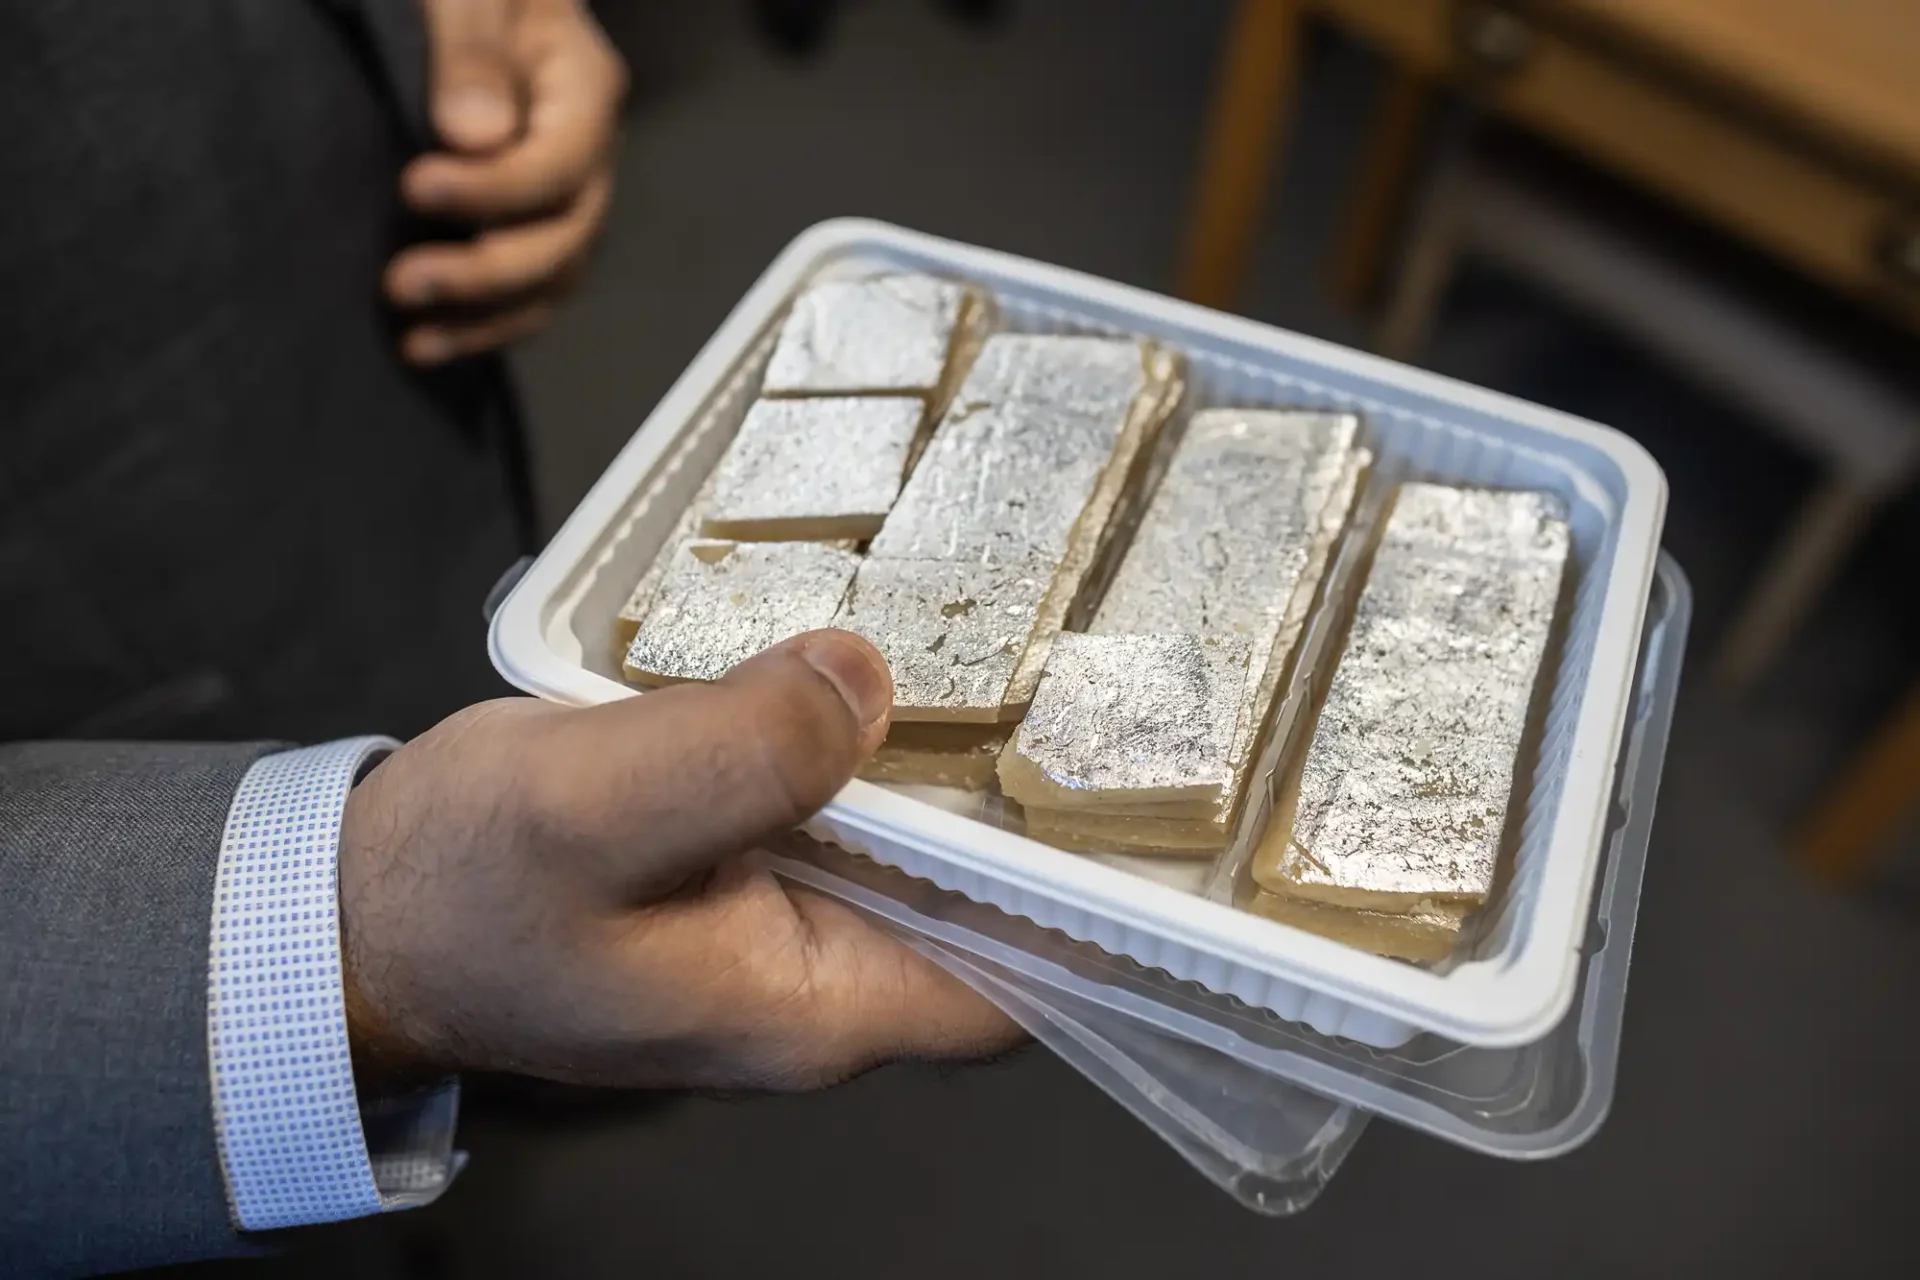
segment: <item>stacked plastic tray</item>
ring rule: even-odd
[[[1582,948],[1580,986],[1571,1012],[1550,1035],[1513,1048],[1476,1048],[1426,1034],[1388,1051],[1334,1038],[1102,952],[856,856],[830,849],[770,858],[775,870],[864,910],[979,991],[1148,1125],[1205,1175],[1257,1211],[1282,1215],[1305,1207],[1329,1181],[1371,1115],[1380,1115],[1483,1154],[1521,1160],[1552,1158],[1576,1148],[1597,1132],[1611,1106],[1637,909],[1691,612],[1690,590],[1677,564],[1662,556],[1641,654],[1629,735],[1618,776],[1602,879]]]
[[[1527,1159],[1573,1147],[1599,1124],[1609,1101],[1640,874],[1689,613],[1684,576],[1657,552],[1665,480],[1639,447],[1607,428],[1339,348],[1048,266],[871,223],[837,221],[806,232],[769,268],[494,613],[489,643],[497,668],[523,690],[578,705],[635,694],[618,680],[612,618],[751,403],[775,327],[794,292],[822,276],[916,269],[969,279],[991,290],[1009,329],[1143,334],[1181,349],[1189,364],[1188,407],[1264,404],[1354,410],[1366,416],[1381,486],[1406,478],[1549,488],[1567,500],[1574,539],[1574,592],[1550,687],[1544,740],[1527,786],[1513,873],[1483,931],[1454,963],[1429,970],[1386,960],[1233,910],[1223,885],[1266,815],[1259,795],[1208,890],[1182,893],[1104,863],[1037,844],[986,813],[856,781],[809,826],[828,852],[776,859],[777,869],[867,909],[1009,1011],[1246,1203],[1277,1213],[1301,1206],[1326,1182],[1369,1114],[1381,1114],[1488,1153]],[[1306,704],[1336,656],[1328,624],[1318,621],[1319,657],[1303,662],[1282,711]]]

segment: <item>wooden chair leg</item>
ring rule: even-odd
[[[1828,480],[1805,503],[1772,552],[1720,646],[1714,665],[1714,679],[1724,688],[1736,691],[1752,686],[1808,612],[1883,497],[1879,487],[1848,478]]]
[[[1410,362],[1423,346],[1439,306],[1455,272],[1464,243],[1463,179],[1456,173],[1448,173],[1435,182],[1404,249],[1400,266],[1374,337],[1375,350],[1391,358]]]
[[[1301,0],[1238,0],[1221,49],[1213,101],[1202,142],[1178,285],[1182,297],[1222,309],[1233,305],[1247,275],[1286,122],[1294,97],[1302,34]]]
[[[1874,855],[1889,846],[1902,820],[1920,806],[1920,693],[1917,689],[1904,706],[1842,774],[1808,820],[1799,843],[1798,859],[1811,872],[1837,884],[1856,881]]]
[[[1330,288],[1337,304],[1354,311],[1364,307],[1378,284],[1397,221],[1406,202],[1425,122],[1436,91],[1433,78],[1406,64],[1393,63],[1381,91],[1362,162],[1336,248]]]

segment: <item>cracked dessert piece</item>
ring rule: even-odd
[[[623,663],[623,675],[630,681],[648,684],[715,679],[740,662],[783,639],[829,625],[861,561],[854,553],[821,543],[742,543],[693,541],[675,550]]]
[[[1017,719],[1035,683],[1046,646],[1068,617],[1109,533],[1129,481],[1178,397],[1180,370],[1177,358],[1147,342],[1096,337],[1000,334],[988,340],[870,548],[869,564],[892,562],[905,564],[965,566],[977,571],[1012,568],[1040,583],[1029,630],[1015,641],[996,719]],[[953,718],[954,707],[896,703],[897,719]],[[958,579],[945,570],[933,585],[937,595]],[[969,706],[966,718],[983,716],[985,707]]]
[[[894,679],[894,721],[997,722],[1014,667],[1029,638],[1047,578],[1027,566],[871,559],[862,562],[831,624],[864,636],[885,655]]]
[[[1065,847],[1086,851],[1193,855],[1225,847],[1268,721],[1292,668],[1293,652],[1371,456],[1358,445],[1360,423],[1353,415],[1302,411],[1226,409],[1194,414],[1087,631],[1110,666],[1098,689],[1069,665],[1055,682],[1051,663],[1025,720],[1001,759],[1002,789],[1028,808],[1029,832]],[[1190,664],[1185,684],[1221,702],[1214,737],[1225,741],[1200,754],[1193,720],[1174,704],[1172,658],[1199,658],[1209,641],[1246,653],[1238,682],[1217,669],[1208,681]],[[1145,788],[1127,780],[1145,761],[1182,762],[1186,774]],[[1062,635],[1059,647],[1072,653],[1075,642]]]

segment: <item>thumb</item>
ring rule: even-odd
[[[488,152],[505,145],[520,131],[520,99],[509,46],[512,0],[423,0],[429,46],[430,99],[433,122],[445,144],[459,152]]]
[[[614,882],[624,897],[646,897],[806,821],[844,786],[885,735],[892,701],[892,680],[884,659],[868,642],[847,632],[827,630],[796,636],[744,662],[713,684],[680,684],[576,713],[579,748],[557,754],[567,762],[568,813],[589,816],[579,835],[589,847],[585,861]]]

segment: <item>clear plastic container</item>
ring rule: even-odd
[[[1628,745],[1616,783],[1602,885],[1584,939],[1579,990],[1571,1013],[1551,1034],[1532,1044],[1506,1049],[1473,1048],[1428,1035],[1388,1051],[1326,1036],[1139,966],[841,850],[817,848],[769,859],[777,872],[836,896],[880,920],[996,1003],[1174,1146],[1191,1164],[1250,1208],[1279,1215],[1303,1208],[1335,1172],[1368,1115],[1379,1115],[1488,1155],[1537,1160],[1563,1154],[1593,1136],[1612,1104],[1636,914],[1691,612],[1690,589],[1676,563],[1661,557],[1635,683]]]
[[[775,870],[858,907],[1004,1009],[1025,1029],[1154,1131],[1203,1175],[1254,1211],[1279,1216],[1305,1209],[1331,1179],[1374,1114],[1480,1152],[1518,1160],[1562,1155],[1593,1136],[1612,1104],[1634,930],[1654,812],[1691,616],[1691,594],[1680,567],[1663,555],[1652,594],[1602,882],[1583,948],[1584,975],[1573,1011],[1550,1036],[1517,1049],[1476,1049],[1429,1035],[1387,1052],[1324,1036],[1116,959],[843,851],[820,849],[769,860]],[[485,606],[488,618],[531,561],[521,561],[501,579]]]
[[[996,1003],[1031,1034],[1155,1132],[1198,1171],[1251,1210],[1272,1216],[1287,1216],[1308,1207],[1335,1174],[1370,1118],[1356,1107],[1331,1101],[1218,1051],[1122,1015],[1088,999],[1023,981],[987,962],[903,930],[912,945]]]

